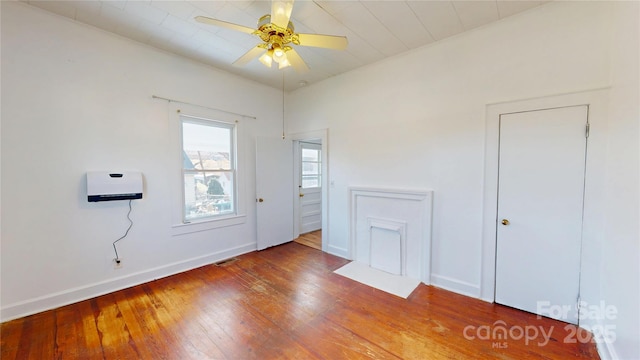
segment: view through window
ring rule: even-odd
[[[184,196],[184,221],[187,222],[235,213],[235,180],[236,175],[235,150],[235,126],[232,124],[190,117],[181,115],[182,133],[183,174]]]
[[[301,176],[301,185],[303,189],[312,188],[316,188],[321,186],[321,146],[316,144],[301,143],[301,163],[302,167]]]

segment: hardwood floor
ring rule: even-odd
[[[496,359],[598,359],[594,343],[570,342],[575,331],[579,340],[588,334],[569,325],[502,306],[488,303],[422,284],[405,300],[331,273],[349,261],[292,242],[277,247],[240,256],[234,261],[204,267],[53,310],[0,324],[1,359],[321,359],[454,359],[477,358]]]
[[[319,250],[322,250],[322,230],[317,230],[309,233],[301,234],[298,238],[294,239],[294,242]]]

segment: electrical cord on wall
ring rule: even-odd
[[[112,243],[114,249],[115,255],[115,260],[117,264],[120,264],[121,260],[119,258],[118,251],[117,253],[116,243],[125,238],[128,234],[133,225],[133,222],[130,216],[132,209],[132,199],[130,199],[129,202],[129,210],[127,214],[127,218],[130,223],[130,224],[126,231],[124,235],[116,240]]]

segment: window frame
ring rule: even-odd
[[[320,144],[313,143],[309,142],[300,141],[300,165],[299,180],[300,188],[305,189],[317,189],[322,188],[322,177],[324,176],[322,172],[322,165],[323,161],[322,154],[322,148]],[[311,163],[316,164],[317,169],[316,173],[311,176],[317,177],[317,186],[307,187],[303,186],[305,177],[304,172],[304,163]],[[304,149],[316,151],[318,155],[318,161],[305,161],[303,155]]]
[[[248,160],[251,164],[251,159],[247,157],[248,136],[244,123],[251,120],[239,115],[222,110],[218,110],[206,107],[178,102],[169,102],[167,109],[167,128],[171,145],[166,155],[168,160],[166,171],[161,171],[161,176],[165,176],[167,181],[167,193],[160,195],[168,197],[170,205],[170,232],[172,237],[181,238],[187,238],[200,232],[218,229],[226,227],[246,224],[247,218],[247,183],[250,179],[246,179]],[[236,169],[235,186],[235,196],[236,214],[221,215],[217,217],[209,217],[188,222],[184,222],[184,190],[182,170],[184,158],[183,157],[181,115],[197,118],[229,124],[235,124]]]
[[[238,181],[237,160],[238,156],[237,139],[237,122],[227,122],[212,118],[180,113],[178,117],[179,121],[180,134],[179,138],[181,154],[184,154],[184,135],[183,131],[185,123],[216,128],[223,128],[230,131],[230,138],[229,169],[205,169],[201,165],[202,169],[192,169],[194,170],[185,169],[184,162],[182,162],[181,171],[181,183],[182,223],[186,224],[209,221],[238,215],[238,203],[237,199],[238,191]],[[233,211],[219,214],[206,215],[201,217],[189,218],[187,216],[186,192],[185,175],[189,173],[198,174],[215,173],[217,172],[224,173],[229,171],[232,175],[231,189],[232,207]]]

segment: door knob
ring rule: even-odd
[[[505,225],[505,226],[510,224],[509,220],[507,219],[502,219],[501,223],[503,224],[501,225]]]
[[[264,200],[263,198],[260,198],[256,201],[261,202],[265,201]]]
[[[304,197],[304,194],[301,194],[300,192],[299,197]]]

